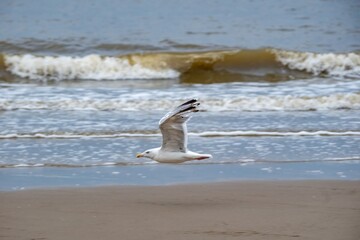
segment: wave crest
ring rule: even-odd
[[[335,76],[339,76],[355,78],[360,78],[360,54],[352,53],[342,54],[326,53],[322,54],[318,53],[301,52],[297,52],[280,50],[272,50],[276,55],[278,61],[289,68],[308,72],[316,75],[325,74]]]
[[[72,57],[68,56],[35,56],[30,54],[20,55],[12,55],[6,54],[2,55],[1,68],[5,69],[15,75],[25,78],[41,80],[63,80],[82,79],[105,80],[128,79],[163,79],[180,77],[182,81],[203,83],[241,81],[280,81],[308,77],[322,74],[353,78],[360,78],[360,53],[345,53],[347,54],[297,52],[278,49],[256,49],[252,50],[234,50],[199,52],[160,52],[141,54],[132,54],[114,57],[94,55]]]
[[[171,69],[153,69],[144,67],[140,64],[125,58],[109,57],[102,57],[98,55],[90,55],[83,57],[78,57],[60,56],[56,57],[52,56],[41,57],[28,54],[26,55],[6,55],[5,62],[8,71],[14,74],[24,78],[43,80],[57,80],[88,79],[99,80],[106,79],[110,80],[119,79],[143,79],[166,78],[174,78],[178,76],[178,72]]]

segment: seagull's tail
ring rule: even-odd
[[[197,160],[202,160],[212,158],[212,155],[210,154],[199,154],[199,157],[195,158]]]
[[[190,158],[193,160],[202,160],[212,158],[212,155],[210,154],[201,154],[193,152],[189,152],[190,157],[191,156]]]

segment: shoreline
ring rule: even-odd
[[[360,165],[356,162],[353,163],[349,162],[345,164],[334,162],[320,163],[322,162],[276,163],[269,162],[257,163],[249,162],[238,164],[184,164],[180,165],[162,164],[154,164],[134,166],[110,166],[75,168],[59,167],[13,168],[6,168],[0,169],[0,191],[14,191],[32,189],[40,189],[74,187],[72,188],[107,186],[161,186],[183,184],[213,183],[235,181],[282,181],[305,180],[340,180],[353,181],[359,180]]]
[[[4,192],[0,192],[0,221],[1,237],[5,239],[149,239],[286,239],[354,239],[358,239],[360,235],[360,181],[318,180],[294,181],[283,180],[279,181],[242,181],[200,184],[198,183],[163,186],[122,186],[45,189]]]

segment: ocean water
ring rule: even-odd
[[[360,14],[360,3],[356,1],[325,0],[285,1],[166,1],[162,0],[148,1],[68,1],[46,1],[5,0],[0,3],[0,190],[63,186],[82,186],[132,184],[164,184],[251,179],[360,179]],[[213,154],[213,159],[176,165],[159,164],[147,159],[135,159],[136,153],[162,144],[157,122],[166,112],[190,98],[199,98],[202,109],[189,122],[189,150]]]

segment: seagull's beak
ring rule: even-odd
[[[139,158],[144,156],[140,153],[138,153],[137,155],[136,153],[136,158]]]

